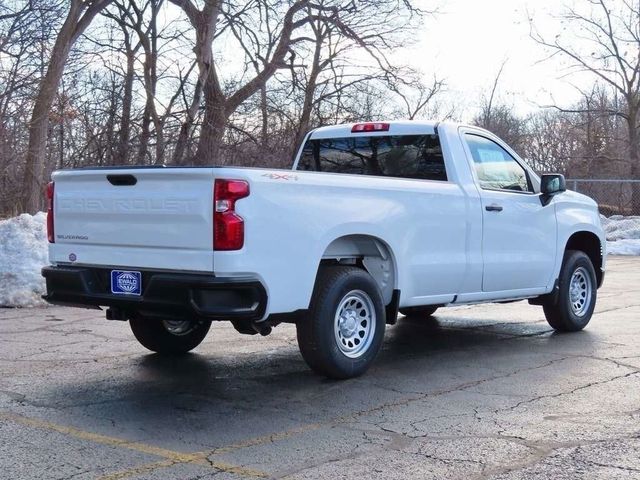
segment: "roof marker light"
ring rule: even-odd
[[[351,131],[353,133],[379,132],[380,131],[389,131],[390,125],[389,123],[372,122],[368,123],[362,123],[354,124]]]

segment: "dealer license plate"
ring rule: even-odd
[[[136,271],[129,271],[111,270],[111,290],[113,294],[132,295],[141,295],[142,282],[141,281],[141,273]]]

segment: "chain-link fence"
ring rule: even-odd
[[[591,197],[598,203],[601,213],[606,216],[617,215],[624,215],[628,216],[633,215],[640,216],[640,206],[638,200],[640,193],[640,180],[610,179],[567,179],[567,188],[582,193]],[[634,189],[636,192],[636,202],[634,202]]]

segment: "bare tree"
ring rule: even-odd
[[[519,116],[512,105],[507,104],[502,101],[499,92],[499,85],[507,60],[506,58],[500,66],[495,76],[488,92],[482,95],[480,107],[479,111],[472,121],[472,123],[488,130],[497,135],[518,152],[522,152],[522,144],[525,131],[525,119]]]
[[[394,30],[401,28],[396,18],[402,9],[410,14],[414,12],[407,0],[372,0],[365,3],[301,0],[291,2],[282,0],[273,1],[259,0],[236,5],[216,0],[205,0],[202,9],[198,9],[191,0],[169,0],[174,4],[181,7],[196,32],[195,52],[200,74],[199,81],[202,86],[205,110],[194,163],[206,163],[219,156],[224,134],[230,117],[248,99],[261,91],[278,70],[295,66],[296,48],[311,39],[306,35],[314,29],[323,36],[319,28],[330,26],[334,34],[347,38],[367,52],[378,62],[384,63],[384,56],[379,54]],[[212,45],[215,39],[229,31],[239,42],[247,63],[251,68],[251,75],[242,75],[240,81],[224,83],[219,65],[214,57]]]
[[[399,98],[403,107],[402,112],[402,117],[413,120],[429,111],[429,107],[432,107],[437,96],[441,94],[445,86],[445,82],[434,75],[430,84],[421,80],[421,75],[417,72],[410,71],[407,75],[394,75],[388,82],[389,90],[395,92]]]
[[[202,97],[202,81],[200,75],[196,80],[190,101],[188,98],[186,89],[188,80],[192,70],[196,63],[194,63],[184,76],[180,75],[180,84],[178,92],[184,104],[185,108],[184,118],[181,123],[172,158],[172,163],[176,165],[182,164],[186,155],[185,155],[191,134],[198,115]]]
[[[224,133],[229,117],[243,102],[260,89],[263,84],[281,67],[290,48],[292,34],[297,26],[294,19],[297,13],[309,5],[310,0],[297,0],[286,10],[278,37],[278,41],[271,56],[257,74],[230,94],[224,92],[217,66],[213,57],[212,44],[216,34],[222,5],[218,0],[205,0],[203,8],[199,9],[189,0],[169,0],[184,11],[196,33],[195,53],[200,73],[199,82],[203,85],[202,89],[205,103],[205,112],[196,154],[193,162],[203,164],[218,157]]]
[[[22,209],[33,214],[39,210],[41,203],[42,178],[45,159],[49,113],[71,49],[78,38],[86,29],[97,14],[113,0],[97,0],[93,1],[71,0],[70,7],[63,25],[57,36],[48,65],[46,73],[40,84],[35,100],[29,130],[29,143],[24,172]]]
[[[525,138],[521,145],[521,153],[533,169],[542,173],[567,173],[571,167],[578,148],[579,148],[577,130],[570,118],[564,113],[547,109],[531,114],[526,120],[525,131]]]
[[[143,16],[138,14],[140,10],[133,1],[114,1],[117,12],[104,11],[103,15],[113,21],[121,31],[123,38],[123,51],[126,61],[123,76],[122,109],[120,118],[118,142],[114,162],[120,164],[127,164],[130,148],[134,82],[136,74],[135,65],[139,49],[143,46],[140,36],[144,36],[142,32],[142,26]],[[135,20],[132,11],[135,10]],[[112,44],[108,47],[115,48]]]
[[[493,120],[494,108],[497,97],[498,87],[501,77],[508,59],[504,59],[494,79],[489,95],[483,98],[483,103],[481,107],[481,111],[478,118],[478,125],[491,130]]]
[[[312,18],[308,27],[310,41],[300,66],[292,65],[291,77],[293,89],[299,89],[301,102],[295,137],[292,147],[294,153],[312,124],[313,111],[319,112],[326,105],[330,105],[332,110],[336,111],[345,107],[344,102],[359,85],[396,76],[397,69],[388,58],[390,52],[399,45],[398,36],[407,33],[413,26],[410,21],[395,21],[389,17],[389,7],[381,3],[372,2],[369,6],[341,11],[339,21],[333,22],[321,16],[315,16],[312,8],[307,8],[307,15]],[[317,3],[325,7],[333,3],[329,1],[322,1]]]
[[[398,116],[396,101],[402,96],[389,95],[390,78],[402,83],[398,88],[411,106],[410,116],[424,110],[426,90],[412,90],[416,84],[387,59],[397,46],[407,42],[407,31],[421,15],[407,0],[373,0],[365,2],[345,2],[337,0],[254,0],[243,2],[212,0],[5,0],[0,8],[0,215],[37,210],[40,206],[45,179],[53,168],[136,163],[203,163],[232,161],[243,164],[285,166],[293,149],[308,129],[329,123]],[[185,15],[173,15],[178,5]]]
[[[34,95],[46,64],[46,57],[51,47],[51,34],[59,26],[58,19],[62,10],[58,3],[44,0],[6,0],[0,3],[0,215],[19,213],[22,195],[23,163],[27,148],[28,138],[29,112],[32,108]]]
[[[640,180],[640,136],[639,132],[640,94],[640,3],[636,0],[625,0],[617,2],[605,0],[584,0],[581,4],[567,8],[562,20],[569,26],[552,40],[547,40],[532,27],[532,37],[552,52],[552,56],[558,55],[568,60],[571,72],[589,73],[597,80],[608,86],[623,100],[621,108],[607,113],[621,117],[625,121],[627,130],[628,155],[632,177]],[[633,192],[633,209],[640,212],[640,186],[635,185]]]

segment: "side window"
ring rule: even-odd
[[[525,169],[505,150],[501,146],[490,140],[480,136],[472,134],[465,134],[466,141],[469,147],[474,163],[476,173],[481,187],[485,189],[511,190],[525,192],[531,191],[529,185]]]
[[[301,170],[407,178],[446,181],[447,177],[444,161],[439,139],[436,135],[402,135],[400,136],[355,136],[351,137],[310,140],[305,144],[298,167]]]

